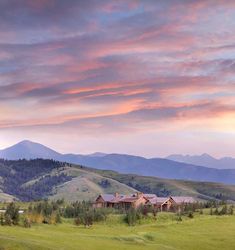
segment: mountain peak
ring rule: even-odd
[[[52,159],[58,159],[61,155],[57,152],[41,144],[28,140],[24,140],[12,146],[0,151],[0,158],[8,159],[12,160],[19,159],[33,159],[37,158]]]

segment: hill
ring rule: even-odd
[[[127,194],[139,191],[147,193],[154,193],[160,196],[181,195],[192,196],[198,199],[206,200],[210,199],[227,200],[231,200],[235,201],[235,186],[218,183],[200,182],[184,181],[134,175],[130,174],[123,174],[113,171],[95,169],[51,160],[38,159],[34,160],[22,160],[14,161],[0,160],[0,201],[9,201],[13,199],[24,201],[29,201],[43,199],[64,199],[68,201],[85,200],[93,200],[99,193],[115,193],[115,192]]]
[[[221,200],[228,200],[235,201],[235,185],[226,185],[221,183],[207,182],[186,181],[182,180],[166,179],[155,177],[143,176],[128,174],[121,174],[113,171],[99,170],[90,169],[90,171],[94,171],[100,174],[105,177],[112,178],[137,190],[146,193],[153,193],[159,196],[191,196],[197,199],[202,200],[212,200],[216,199]]]
[[[0,157],[7,159],[12,159],[12,160],[25,158],[26,159],[34,159],[38,158],[49,159],[92,167],[94,168],[106,170],[113,170],[122,173],[143,175],[146,176],[152,176],[164,178],[198,181],[202,181],[219,182],[227,184],[235,184],[235,169],[217,169],[193,165],[193,164],[174,161],[169,159],[157,158],[148,159],[143,157],[120,154],[109,154],[97,153],[89,155],[61,154],[43,145],[28,141],[24,141],[2,151],[0,151]]]
[[[0,201],[9,201],[14,199],[18,200],[27,201],[37,200],[46,198],[55,199],[65,198],[65,200],[73,201],[78,200],[90,200],[95,198],[99,193],[111,193],[115,192],[126,193],[132,193],[137,191],[115,180],[102,176],[97,173],[91,172],[80,166],[73,167],[69,164],[51,160],[37,159],[35,160],[22,160],[12,161],[0,160],[0,176],[1,180],[0,187],[2,191],[0,195]]]

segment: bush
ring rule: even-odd
[[[177,213],[176,216],[176,221],[181,222],[182,220],[182,218],[181,213]]]
[[[18,225],[19,221],[19,209],[20,208],[16,207],[15,203],[11,202],[13,203],[10,203],[7,207],[4,217],[5,217],[5,224],[10,225]]]
[[[141,211],[133,208],[131,208],[127,211],[126,215],[125,220],[128,224],[129,226],[133,226],[137,224],[136,223],[141,221],[142,217],[142,215]]]
[[[57,224],[62,223],[61,217],[59,213],[56,213],[55,220],[56,225]]]
[[[5,216],[5,221],[4,225],[12,226],[12,220],[10,216],[11,215],[5,214],[4,218]]]
[[[31,226],[31,222],[29,218],[27,217],[25,217],[23,221],[23,226],[26,228],[30,228]]]
[[[194,216],[193,212],[191,211],[188,212],[188,217],[191,218],[195,217]]]
[[[219,215],[226,215],[227,213],[227,205],[224,205],[221,210],[220,212],[219,210]]]
[[[233,209],[234,208],[232,204],[229,208],[228,213],[228,214],[233,215],[234,212]]]

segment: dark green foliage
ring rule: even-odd
[[[58,169],[64,167],[65,163],[49,160],[37,159],[35,160],[22,160],[14,161],[0,160],[0,176],[3,178],[4,182],[2,186],[3,188],[3,192],[10,194],[18,198],[23,201],[39,200],[51,194],[52,190],[55,185],[58,185],[70,180],[72,178],[62,173],[61,175],[51,176],[49,173],[54,169]],[[21,185],[33,179],[39,179],[33,185],[27,186],[23,186]]]
[[[4,225],[11,226],[12,224],[12,220],[10,216],[11,215],[5,215],[4,218]]]
[[[194,216],[192,211],[189,211],[188,213],[188,217],[191,218],[195,217]]]
[[[19,221],[19,209],[15,204],[15,203],[11,202],[13,203],[11,203],[7,206],[5,214],[4,213],[5,223],[7,225],[18,225]]]
[[[4,223],[4,216],[1,212],[0,217],[0,225],[2,225],[3,227]]]
[[[55,221],[56,224],[62,223],[62,220],[60,215],[58,211],[56,214]]]
[[[211,206],[210,211],[210,215],[213,215],[213,208]]]
[[[226,215],[228,212],[227,205],[224,205],[220,211],[219,210],[219,215]]]
[[[102,180],[102,181],[98,183],[102,188],[107,188],[111,186],[111,184],[109,180],[105,179],[106,180]]]
[[[26,228],[30,228],[31,226],[31,220],[30,222],[29,218],[25,217],[23,221],[23,226]]]
[[[137,224],[136,223],[141,221],[142,215],[141,211],[138,209],[131,208],[127,211],[126,215],[125,220],[129,226],[133,226]]]
[[[215,215],[219,215],[219,212],[217,206],[213,213]]]
[[[181,222],[182,221],[182,217],[180,212],[178,213],[176,213],[176,221]]]
[[[52,216],[53,213],[59,213],[60,209],[59,202],[57,201],[53,202],[55,201],[50,202],[46,200],[39,202],[37,202],[34,206],[30,205],[28,211],[28,212],[33,213],[41,214],[46,217],[48,217]]]
[[[231,205],[228,210],[228,214],[233,215],[234,213],[233,209],[235,208],[233,207],[235,206]]]

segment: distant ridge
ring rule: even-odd
[[[235,169],[220,169],[210,168],[190,163],[179,162],[181,158],[178,156],[177,160],[158,158],[147,159],[143,157],[121,154],[112,154],[96,153],[88,155],[70,154],[61,154],[41,144],[29,141],[23,141],[15,145],[0,151],[0,158],[15,160],[24,158],[27,159],[34,159],[38,158],[58,160],[59,161],[77,164],[103,170],[113,170],[122,173],[136,174],[144,176],[152,176],[164,178],[188,180],[217,182],[229,184],[235,184]],[[206,154],[201,156],[204,160],[213,158]],[[227,165],[223,167],[226,168]]]
[[[196,155],[185,155],[176,154],[172,155],[169,155],[166,159],[195,165],[213,168],[222,169],[235,169],[235,159],[230,157],[226,157],[219,159],[217,159],[213,157],[208,154]]]

